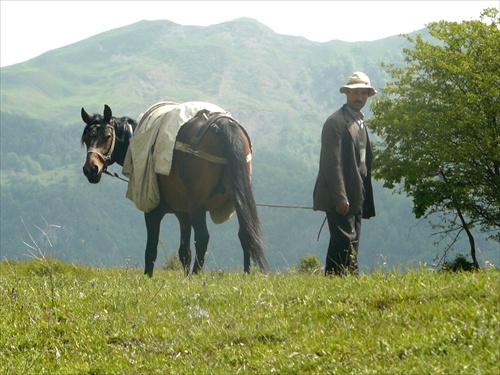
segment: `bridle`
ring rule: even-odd
[[[87,151],[87,156],[89,153],[93,153],[97,155],[101,158],[104,163],[106,168],[108,162],[111,158],[114,151],[116,139],[116,136],[114,126],[110,124],[106,124],[106,128],[111,128],[112,138],[112,142],[111,146],[106,154],[102,154],[96,147],[89,147]]]

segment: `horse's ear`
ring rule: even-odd
[[[105,103],[104,110],[104,119],[106,124],[110,124],[111,123],[112,113],[111,108],[107,105]]]
[[[85,111],[83,107],[82,107],[81,111],[81,115],[82,119],[86,125],[87,124],[90,122],[91,118],[91,115],[90,117],[86,111]]]

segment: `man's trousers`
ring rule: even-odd
[[[357,258],[361,229],[362,213],[354,215],[349,214],[345,216],[335,213],[327,213],[327,218],[330,234],[330,239],[327,253],[325,269],[325,275],[333,274],[338,275],[345,275],[349,273],[357,274],[358,270]]]

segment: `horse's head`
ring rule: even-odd
[[[115,145],[115,132],[113,122],[112,112],[109,106],[105,105],[104,110],[104,116],[97,114],[90,116],[82,107],[81,116],[86,125],[82,135],[81,142],[87,147],[87,154],[86,161],[83,167],[83,173],[91,183],[97,183],[101,180],[102,173],[110,163]]]
[[[81,143],[86,145],[87,151],[86,161],[83,167],[83,172],[90,183],[98,183],[107,167],[115,162],[122,165],[129,143],[129,138],[132,136],[136,126],[136,122],[128,117],[116,118],[112,116],[111,108],[106,104],[104,107],[104,115],[96,114],[90,116],[82,107],[81,112],[81,116],[86,125],[81,138]]]

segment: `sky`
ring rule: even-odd
[[[407,0],[379,1],[167,1],[34,1],[0,0],[0,66],[4,67],[25,61],[57,48],[72,44],[103,32],[145,20],[167,20],[183,25],[209,26],[243,17],[253,18],[279,34],[301,36],[316,42],[339,40],[350,42],[359,41],[371,41],[423,29],[428,23],[443,20],[460,22],[464,20],[479,19],[480,13],[487,7],[499,8],[500,0],[411,1]]]

